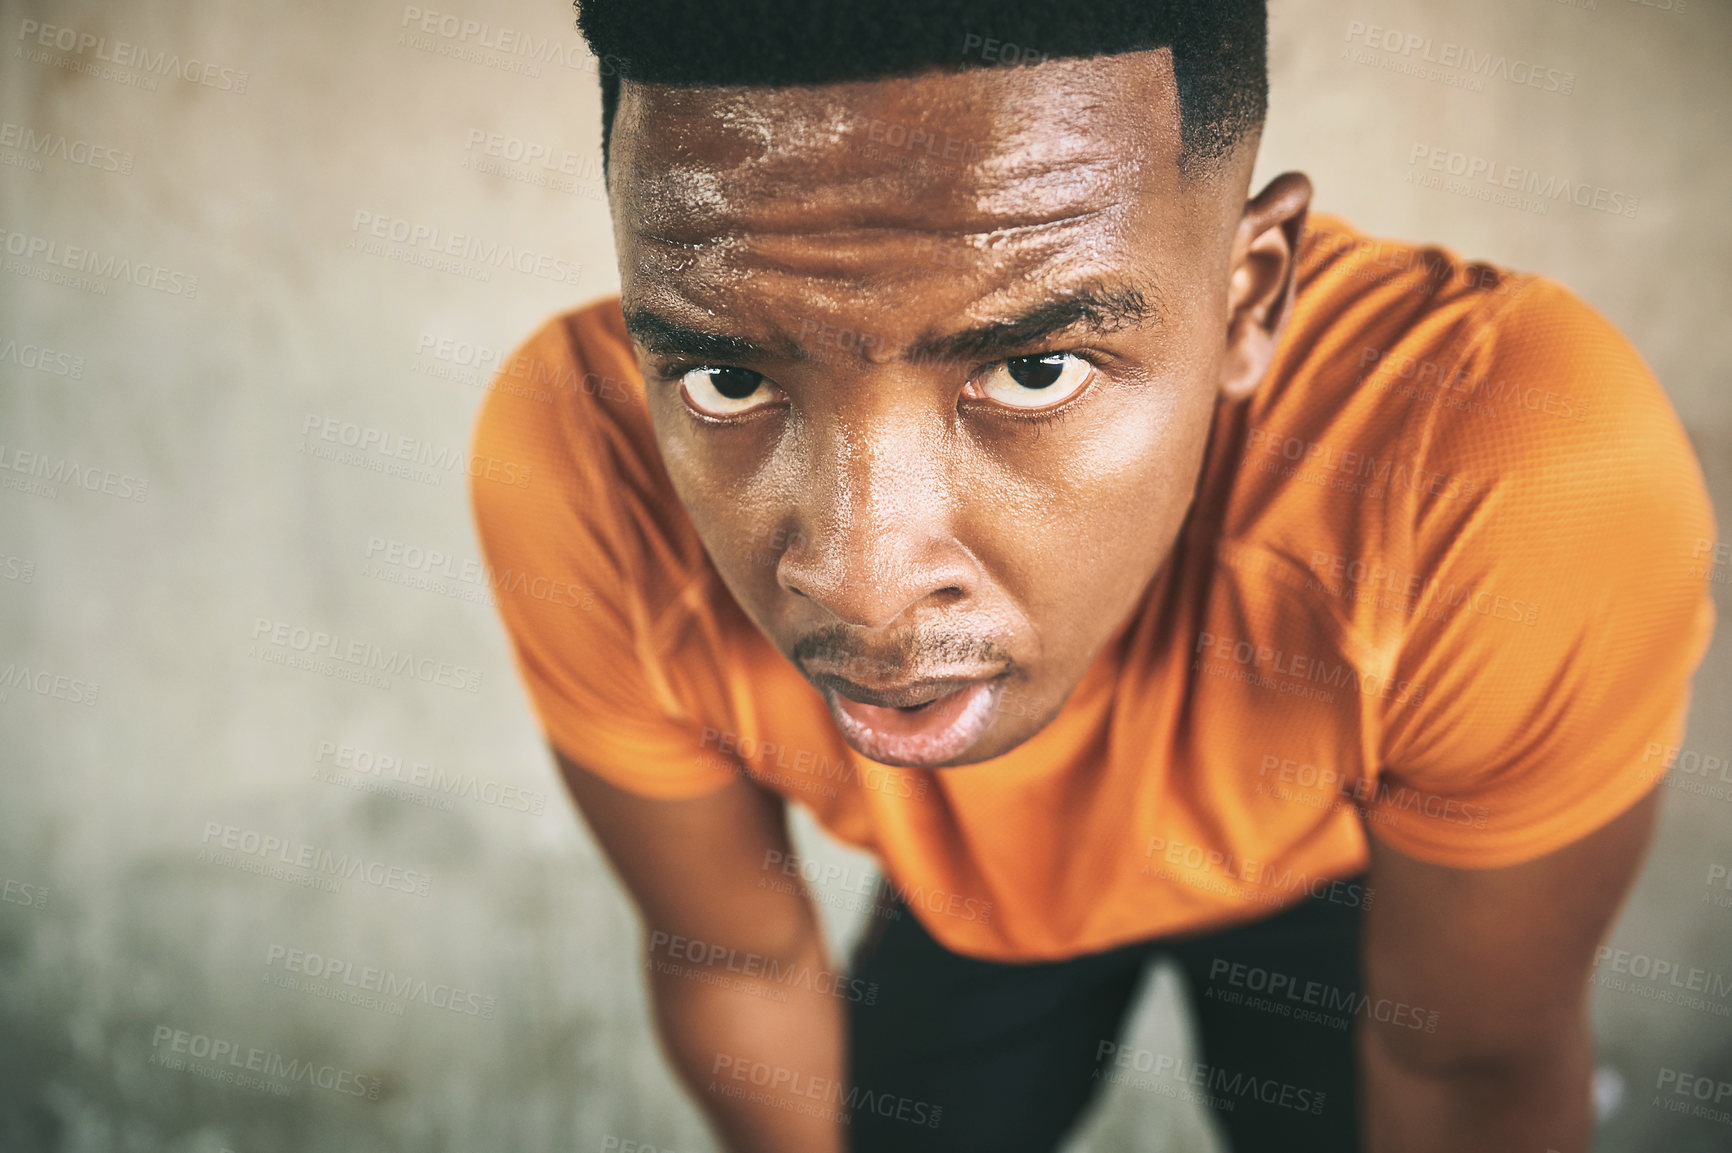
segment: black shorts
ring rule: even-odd
[[[1203,1103],[1214,1112],[1236,1153],[1355,1153],[1359,1149],[1353,1035],[1360,995],[1359,936],[1361,879],[1334,891],[1354,895],[1350,901],[1308,897],[1267,919],[1204,935],[1153,940],[1055,962],[997,963],[957,956],[938,944],[904,906],[881,910],[854,958],[854,977],[878,985],[872,1004],[849,1003],[852,1153],[1051,1153],[1098,1090],[1108,1081]],[[1119,1043],[1124,1018],[1153,957],[1171,957],[1183,972],[1201,1041],[1197,1059],[1137,1050]]]

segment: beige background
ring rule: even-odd
[[[0,663],[99,684],[93,705],[11,688],[0,714],[0,1141],[6,1151],[604,1150],[611,1137],[689,1153],[715,1148],[663,1068],[648,1031],[629,910],[561,795],[488,605],[401,583],[388,543],[476,559],[459,472],[404,479],[301,453],[310,416],[426,442],[434,456],[465,446],[481,378],[436,351],[508,347],[553,312],[615,288],[609,232],[595,174],[597,83],[562,1],[469,4],[455,15],[556,39],[571,53],[531,74],[439,52],[453,40],[401,41],[403,6],[257,3],[21,4],[0,2],[0,119],[113,159],[126,173],[0,147],[0,229],[198,277],[196,298],[110,281],[105,294],[36,279],[49,265],[12,257],[0,279],[1,446],[149,482],[143,501],[63,486],[55,495],[0,488]],[[1299,166],[1316,179],[1319,203],[1376,232],[1426,239],[1564,280],[1623,327],[1657,371],[1689,429],[1722,510],[1732,507],[1727,109],[1732,107],[1732,13],[1719,1],[1474,0],[1445,6],[1375,0],[1276,0],[1272,111],[1260,173]],[[1594,996],[1611,1112],[1596,1149],[1691,1151],[1732,1145],[1732,1127],[1669,1112],[1654,1102],[1662,1068],[1732,1081],[1732,1019],[1602,988]],[[1732,862],[1732,801],[1671,789],[1656,850],[1613,940],[1629,952],[1732,973],[1732,910],[1704,902],[1708,867]],[[374,688],[268,662],[253,649],[259,619],[428,655],[482,674],[477,693],[401,677]],[[148,1063],[160,1030],[179,1029],[379,1078],[374,1102],[300,1083],[284,1098]],[[1634,219],[1554,202],[1543,215],[1407,182],[1416,145],[1456,151],[1637,197]],[[497,269],[489,283],[352,249],[358,211],[518,247],[583,268],[575,285]],[[426,897],[352,880],[330,893],[199,859],[212,823],[433,876]],[[1492,79],[1478,92],[1343,56],[1355,21],[1572,73],[1568,96]],[[396,1014],[268,985],[274,948],[306,950],[475,994],[491,1020],[408,1001]],[[321,744],[357,747],[542,797],[539,814],[462,796],[441,812],[423,787],[377,796],[315,778]],[[1204,1150],[1215,1146],[1193,1106],[1128,1089],[1107,1095],[1076,1150]],[[27,19],[215,65],[214,84],[67,69],[96,50],[24,52]],[[1723,628],[1698,677],[1687,747],[1704,756],[1732,756],[1729,643]],[[468,166],[489,132],[573,155],[571,183],[554,189]],[[1163,977],[1137,1013],[1134,1043],[1171,1052],[1187,1042],[1176,999]],[[25,366],[22,346],[53,348],[77,377]]]

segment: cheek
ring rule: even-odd
[[[985,467],[975,500],[970,500],[977,554],[1032,614],[1053,619],[1076,617],[1090,623],[1140,590],[1164,556],[1190,502],[1208,426],[1208,405],[1199,403],[1194,389],[1180,395],[1152,389],[1137,391],[1081,423],[1081,417],[1018,443],[1013,453],[996,452]],[[1099,620],[1104,629],[1117,621]]]
[[[739,432],[721,436],[708,435],[708,430],[691,428],[681,412],[660,413],[654,417],[658,446],[676,494],[700,540],[735,597],[746,607],[774,593],[776,542],[786,540],[785,518],[789,507],[763,446]]]

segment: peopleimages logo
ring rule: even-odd
[[[409,34],[419,33],[423,37],[438,37],[447,43],[398,41],[423,50],[447,49],[436,54],[497,66],[507,63],[517,66],[510,69],[532,76],[541,75],[535,65],[553,63],[568,69],[606,76],[615,74],[630,63],[628,59],[610,55],[599,59],[589,52],[586,44],[575,41],[562,41],[550,36],[539,38],[530,32],[415,6],[405,6],[399,27]],[[477,48],[499,53],[504,59],[497,60],[480,55]]]
[[[598,158],[554,145],[477,128],[468,130],[465,147],[466,152],[480,151],[485,157],[542,169],[547,172],[601,182],[605,176]]]
[[[1661,1065],[1655,1087],[1657,1093],[1669,1090],[1672,1098],[1685,1098],[1686,1100],[1664,1099],[1657,1095],[1650,1104],[1669,1111],[1724,1124],[1732,1124],[1732,1081],[1723,1080],[1711,1075],[1695,1074]]]
[[[390,1000],[398,1013],[402,1002],[411,1002],[465,1016],[491,1021],[497,1014],[497,997],[419,978],[403,976],[391,970],[362,964],[280,944],[271,944],[267,950],[265,982],[341,1001],[352,1000],[350,994],[378,994]]]
[[[717,1053],[712,1066],[709,1092],[805,1115],[819,1116],[847,1124],[854,1113],[867,1110],[879,1116],[931,1128],[940,1128],[943,1107],[939,1105],[821,1076],[732,1054]],[[732,1086],[727,1080],[746,1083]],[[845,1112],[829,1107],[840,1106]]]
[[[1230,1097],[1317,1115],[1324,1111],[1327,1095],[1323,1091],[1197,1062],[1151,1050],[1127,1047],[1109,1039],[1097,1043],[1095,1079],[1139,1089],[1159,1091],[1163,1074],[1181,1085],[1204,1090],[1213,1100],[1196,1102],[1231,1111],[1236,1103]],[[1102,1069],[1109,1064],[1122,1072]],[[1135,1073],[1152,1074],[1147,1078],[1135,1077]]]
[[[357,879],[375,887],[425,897],[429,895],[433,874],[347,853],[340,853],[289,837],[284,837],[214,821],[206,821],[202,837],[199,861],[256,873],[269,868],[307,870],[305,875],[286,874],[282,879],[337,892],[343,879]],[[308,879],[323,882],[312,885]]]
[[[477,601],[496,606],[495,593],[538,600],[550,604],[590,611],[598,606],[594,591],[586,586],[508,568],[499,570],[478,560],[460,558],[452,553],[381,537],[371,537],[368,544],[362,569],[365,576],[406,587],[421,588],[457,599]]]
[[[1348,23],[1345,40],[1370,51],[1388,54],[1397,65],[1387,70],[1410,73],[1424,79],[1448,80],[1453,77],[1478,81],[1498,80],[1564,95],[1574,94],[1575,73],[1517,58],[1513,60],[1506,54],[1446,40],[1440,43],[1432,36],[1353,20]],[[1380,63],[1374,58],[1358,61],[1362,63]]]
[[[779,987],[777,991],[794,988],[867,1005],[876,1004],[879,984],[824,969],[814,969],[809,965],[784,965],[772,957],[656,930],[652,933],[647,952],[648,967],[661,974],[702,980],[720,978],[725,974],[733,974]]]
[[[1690,965],[1674,958],[1657,958],[1651,955],[1602,945],[1596,948],[1594,966],[1596,971],[1595,982],[1599,987],[1720,1017],[1732,1017],[1732,979],[1727,974]]]
[[[68,53],[80,58],[88,54],[94,60],[119,68],[134,69],[155,77],[177,77],[189,83],[239,94],[246,93],[249,77],[248,72],[202,61],[164,50],[155,51],[123,40],[110,41],[105,37],[70,27],[45,24],[25,18],[21,21],[17,39],[26,45]],[[93,66],[78,60],[78,71],[90,70]],[[46,63],[37,54],[31,57],[33,62]]]
[[[530,486],[532,466],[497,458],[469,454],[457,448],[329,416],[308,413],[303,420],[302,441],[297,451],[302,455],[412,479],[438,486],[446,474],[460,471],[470,477],[521,488]]]
[[[386,649],[371,642],[342,637],[338,634],[260,617],[256,619],[252,634],[254,642],[248,654],[271,663],[301,664],[289,656],[337,662],[363,672],[410,677],[421,682],[477,693],[482,685],[482,671],[399,648]]]
[[[53,349],[29,342],[21,343],[12,338],[6,338],[0,344],[0,362],[9,362],[20,367],[51,375],[78,379],[84,377],[85,357]]]
[[[1193,668],[1208,658],[1221,662],[1232,662],[1247,669],[1266,670],[1274,676],[1253,682],[1296,692],[1314,682],[1328,689],[1351,687],[1363,695],[1391,701],[1397,704],[1420,701],[1426,692],[1427,685],[1358,669],[1347,662],[1277,649],[1228,636],[1218,636],[1209,632],[1199,632],[1195,646]],[[1326,695],[1320,699],[1333,700],[1332,696]]]
[[[1447,147],[1416,142],[1411,148],[1409,158],[1409,184],[1417,167],[1423,162],[1423,169],[1461,179],[1464,184],[1479,182],[1493,189],[1532,196],[1543,202],[1555,202],[1561,199],[1575,206],[1613,215],[1636,218],[1639,208],[1639,197],[1622,191],[1537,171],[1531,168],[1510,165],[1488,157],[1452,150]]]
[[[97,703],[100,687],[97,683],[66,674],[56,673],[16,662],[8,662],[0,671],[0,703],[7,702],[12,691],[23,691],[75,704],[93,706]]]
[[[314,764],[331,766],[323,771],[314,769],[315,778],[365,791],[386,792],[390,782],[400,782],[426,792],[420,795],[423,800],[437,800],[440,808],[450,812],[452,798],[469,800],[493,807],[538,815],[545,810],[548,794],[468,773],[453,771],[360,746],[326,740],[318,743]],[[394,795],[404,790],[392,790],[386,795]]]
[[[1277,1012],[1287,1016],[1329,1024],[1321,1015],[1338,1014],[1347,1017],[1359,1016],[1411,1030],[1435,1033],[1439,1025],[1440,1012],[1385,998],[1377,998],[1355,989],[1344,988],[1232,960],[1218,957],[1211,959],[1209,982],[1230,987],[1223,995],[1211,988],[1209,998]],[[1262,996],[1246,1001],[1244,993]],[[1296,1016],[1307,1009],[1310,1016]]]
[[[519,273],[570,285],[581,283],[583,265],[549,253],[542,253],[398,217],[356,209],[350,231],[357,234],[348,245],[357,250],[449,271],[469,270],[464,274],[481,273],[476,279],[488,279],[487,268],[508,268]],[[392,243],[403,247],[397,253],[366,241]]]
[[[44,886],[7,878],[0,885],[0,901],[37,909],[44,909],[50,891]]]
[[[57,497],[60,486],[82,489],[136,502],[143,502],[148,497],[149,483],[147,479],[79,463],[63,456],[57,458],[45,452],[26,450],[0,443],[0,474],[16,473],[31,478],[23,482],[10,476],[0,475],[0,486],[38,494],[50,499]]]
[[[278,1052],[258,1046],[243,1046],[240,1042],[159,1024],[154,1028],[150,1064],[198,1073],[211,1079],[285,1096],[294,1083],[303,1082],[314,1087],[371,1100],[379,1099],[383,1080],[328,1064],[289,1058]]]
[[[42,159],[57,159],[74,165],[127,175],[133,171],[135,155],[131,152],[50,131],[38,131],[30,126],[7,121],[0,121],[0,149],[15,151],[37,161],[32,170],[40,171]]]
[[[7,255],[41,263],[95,277],[93,281],[81,281],[76,287],[106,295],[106,281],[123,281],[170,295],[197,298],[199,277],[146,262],[137,262],[110,253],[105,255],[93,248],[63,243],[58,240],[0,227],[0,246]],[[19,273],[26,265],[7,269]]]

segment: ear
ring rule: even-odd
[[[1310,180],[1302,173],[1290,172],[1274,178],[1259,195],[1247,202],[1234,238],[1229,283],[1227,343],[1220,370],[1219,389],[1223,400],[1236,401],[1250,396],[1260,384],[1270,364],[1282,328],[1290,311],[1294,266],[1312,192]]]

